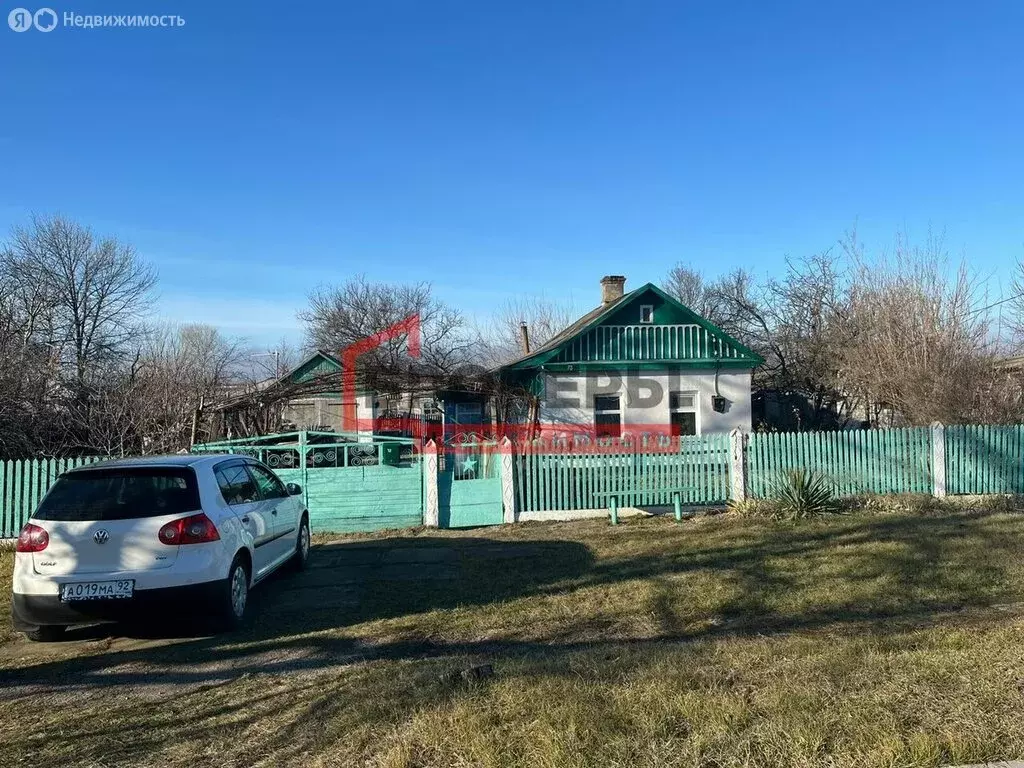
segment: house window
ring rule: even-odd
[[[594,396],[594,407],[595,429],[597,437],[619,437],[621,433],[621,409],[619,396]]]
[[[653,305],[640,305],[640,322],[646,324],[653,323]]]
[[[484,429],[483,418],[483,407],[482,403],[462,402],[454,404],[454,408],[449,411],[452,426],[457,433],[468,434],[478,434]]]
[[[697,435],[697,392],[671,392],[669,397],[671,432],[673,436]]]

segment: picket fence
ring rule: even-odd
[[[755,433],[748,436],[746,448],[746,475],[747,491],[752,497],[765,498],[772,496],[779,481],[788,471],[798,469],[810,470],[827,478],[837,495],[850,496],[868,493],[933,493],[932,458],[932,428],[908,428],[903,429],[788,433]]]
[[[48,459],[12,460],[0,462],[0,538],[16,537],[18,532],[49,488],[64,471],[103,459],[99,457],[75,457],[74,458]]]
[[[1024,494],[1024,425],[991,426],[958,425],[945,427],[945,449],[946,491],[951,494],[975,495],[996,494]]]
[[[613,497],[620,506],[670,506],[677,496],[683,504],[720,504],[741,494],[763,499],[774,494],[776,484],[789,469],[811,470],[825,477],[839,496],[871,493],[916,493],[946,495],[1024,494],[1024,425],[998,426],[974,425],[936,426],[878,430],[790,433],[719,434],[658,441],[609,440],[580,443],[572,440],[538,441],[511,447],[510,475],[501,482],[509,492],[496,502],[507,510],[503,520],[517,519],[520,513],[548,513],[606,508]],[[45,492],[63,471],[96,461],[98,457],[0,461],[0,538],[15,536]],[[363,488],[370,497],[385,497],[395,480],[382,474],[379,478],[367,470],[358,478],[363,485],[379,482],[380,488]],[[415,525],[423,519],[417,509],[405,518],[390,520],[388,524]],[[422,476],[440,473],[434,460]],[[325,521],[334,514],[325,508]],[[409,477],[420,477],[418,467]],[[409,498],[418,497],[414,488]]]
[[[539,512],[562,510],[589,510],[607,508],[611,499],[623,506],[671,505],[677,495],[684,504],[725,502],[729,498],[730,488],[729,434],[677,438],[660,443],[655,439],[646,445],[608,438],[582,443],[566,440],[534,441],[523,446],[514,462],[518,511]]]

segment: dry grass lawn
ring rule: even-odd
[[[523,766],[931,766],[1024,756],[1024,517],[1008,513],[934,516],[853,516],[795,523],[716,517],[677,524],[667,519],[635,520],[611,529],[604,521],[523,525],[461,533],[430,531],[323,542],[314,550],[315,569],[275,579],[255,595],[251,625],[235,635],[211,638],[180,631],[121,628],[70,633],[68,643],[34,646],[8,631],[10,554],[0,554],[0,765],[121,766]],[[494,676],[467,681],[451,672],[492,663]]]

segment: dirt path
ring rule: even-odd
[[[450,547],[390,548],[376,542],[351,548],[319,547],[308,569],[300,574],[277,574],[252,592],[247,627],[231,635],[213,636],[200,624],[163,622],[140,625],[100,625],[68,631],[67,641],[56,643],[31,643],[20,636],[0,646],[0,702],[45,694],[60,702],[97,695],[117,685],[119,694],[160,701],[202,687],[222,684],[246,675],[303,675],[332,674],[375,655],[374,649],[346,632],[371,584],[400,589],[403,583],[428,581],[442,583],[457,577],[458,550]]]

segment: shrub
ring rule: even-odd
[[[780,505],[777,500],[748,498],[740,501],[730,500],[727,504],[728,509],[739,517],[751,519],[780,519],[783,515]]]
[[[793,519],[802,519],[839,511],[839,506],[835,499],[831,485],[826,477],[814,472],[797,469],[786,473],[773,487],[773,495],[779,506],[783,516]]]
[[[943,514],[951,511],[950,505],[929,495],[921,494],[864,494],[843,500],[840,504],[844,511],[869,515],[900,514],[925,516],[935,514]]]

